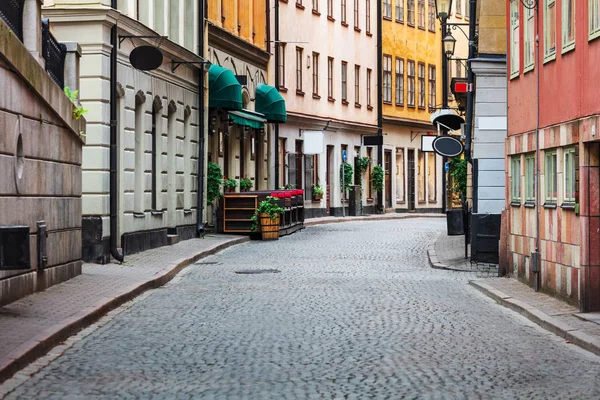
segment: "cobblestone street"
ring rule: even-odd
[[[189,267],[170,283],[118,309],[52,353],[53,361],[7,395],[9,399],[88,398],[318,399],[411,398],[456,399],[524,398],[581,399],[600,398],[600,358],[564,341],[488,298],[467,284],[474,274],[432,269],[428,265],[427,248],[445,227],[445,219],[409,219],[393,221],[357,222],[311,227],[275,242],[249,242],[233,247]],[[274,273],[236,273],[250,270],[278,270]]]

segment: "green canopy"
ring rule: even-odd
[[[245,110],[241,111],[230,111],[229,115],[231,119],[235,124],[243,126],[247,126],[252,128],[259,129],[264,128],[264,123],[267,122],[264,115],[259,113],[253,112],[249,110]]]
[[[242,97],[242,91],[241,86],[232,71],[223,67],[213,64],[208,71],[209,77],[209,107],[214,108],[219,108],[227,110],[240,110],[243,108]]]
[[[255,107],[256,111],[264,114],[268,122],[275,122],[286,123],[287,117],[285,101],[275,87],[264,84],[259,84],[256,89],[255,102]]]

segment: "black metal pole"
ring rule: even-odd
[[[117,127],[117,102],[116,98],[117,86],[117,82],[118,30],[116,22],[111,29],[111,44],[112,46],[110,58],[110,151],[109,155],[110,173],[109,191],[110,233],[110,252],[113,258],[120,262],[124,262],[124,256],[117,247],[118,227],[118,177],[117,170],[118,166]],[[111,4],[112,8],[117,9],[117,0],[112,0]]]
[[[382,50],[382,1],[377,1],[377,81],[377,101],[378,117],[377,121],[378,127],[378,135],[380,139],[377,150],[378,165],[383,168],[383,148],[382,144],[383,140],[383,127],[382,94]],[[384,211],[383,202],[383,192],[381,189],[377,191],[377,206],[378,212],[382,213]]]
[[[467,80],[468,84],[466,117],[465,136],[465,157],[468,162],[472,163],[471,151],[472,137],[473,112],[474,110],[474,74],[471,65],[471,60],[476,56],[476,50],[474,40],[476,33],[476,0],[469,0],[469,6],[470,14],[472,17],[469,22],[469,45],[467,65]]]
[[[197,212],[196,231],[198,234],[204,232],[203,210],[204,212],[204,173],[205,151],[205,89],[205,79],[204,62],[199,70],[199,82],[198,86],[199,106],[199,137],[198,150],[197,201]],[[198,16],[199,31],[198,38],[198,49],[200,57],[204,60],[204,39],[205,1],[201,1],[199,5]]]
[[[444,50],[444,46],[443,39],[446,34],[447,26],[447,18],[441,18],[442,42],[441,41],[442,48],[442,109],[448,109],[448,68],[447,57]],[[443,194],[442,201],[442,212],[445,212],[447,208],[447,183],[445,166],[448,161],[447,157],[443,157],[442,170],[442,187]],[[447,129],[442,127],[442,135],[447,135]]]
[[[280,84],[279,68],[280,56],[279,29],[279,0],[274,0],[275,4],[274,28],[275,58],[275,87],[279,92]],[[275,122],[274,137],[274,164],[275,168],[274,175],[274,189],[278,189],[279,179],[279,124]]]

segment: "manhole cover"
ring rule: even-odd
[[[276,269],[257,269],[255,270],[245,270],[235,271],[236,274],[259,274],[274,273],[278,273],[282,272]]]

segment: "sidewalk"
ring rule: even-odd
[[[465,258],[465,239],[464,235],[458,236],[449,236],[444,232],[439,235],[434,244],[430,245],[428,249],[428,253],[431,267],[437,269],[442,269],[463,272],[471,272],[484,273],[490,276],[497,276],[497,266],[492,264],[480,263],[471,263],[469,258]],[[467,253],[470,257],[470,244]]]
[[[224,235],[208,235],[203,239],[191,239],[172,246],[167,246],[128,256],[125,263],[121,265],[115,263],[106,265],[84,264],[82,275],[38,293],[36,293],[0,308],[0,383],[19,370],[74,333],[92,323],[106,313],[147,290],[165,284],[186,266],[204,257],[236,244],[248,241],[247,237]]]
[[[171,279],[184,268],[202,258],[236,244],[248,241],[249,237],[211,234],[202,239],[193,239],[128,256],[125,263],[121,265],[115,263],[106,265],[84,264],[82,275],[38,293],[36,293],[0,308],[0,383],[24,367],[73,334],[89,325],[111,310],[149,289],[161,286]],[[310,219],[306,221],[305,226],[356,221],[380,220],[414,218],[440,218],[442,214],[387,214],[358,217],[329,217]]]

